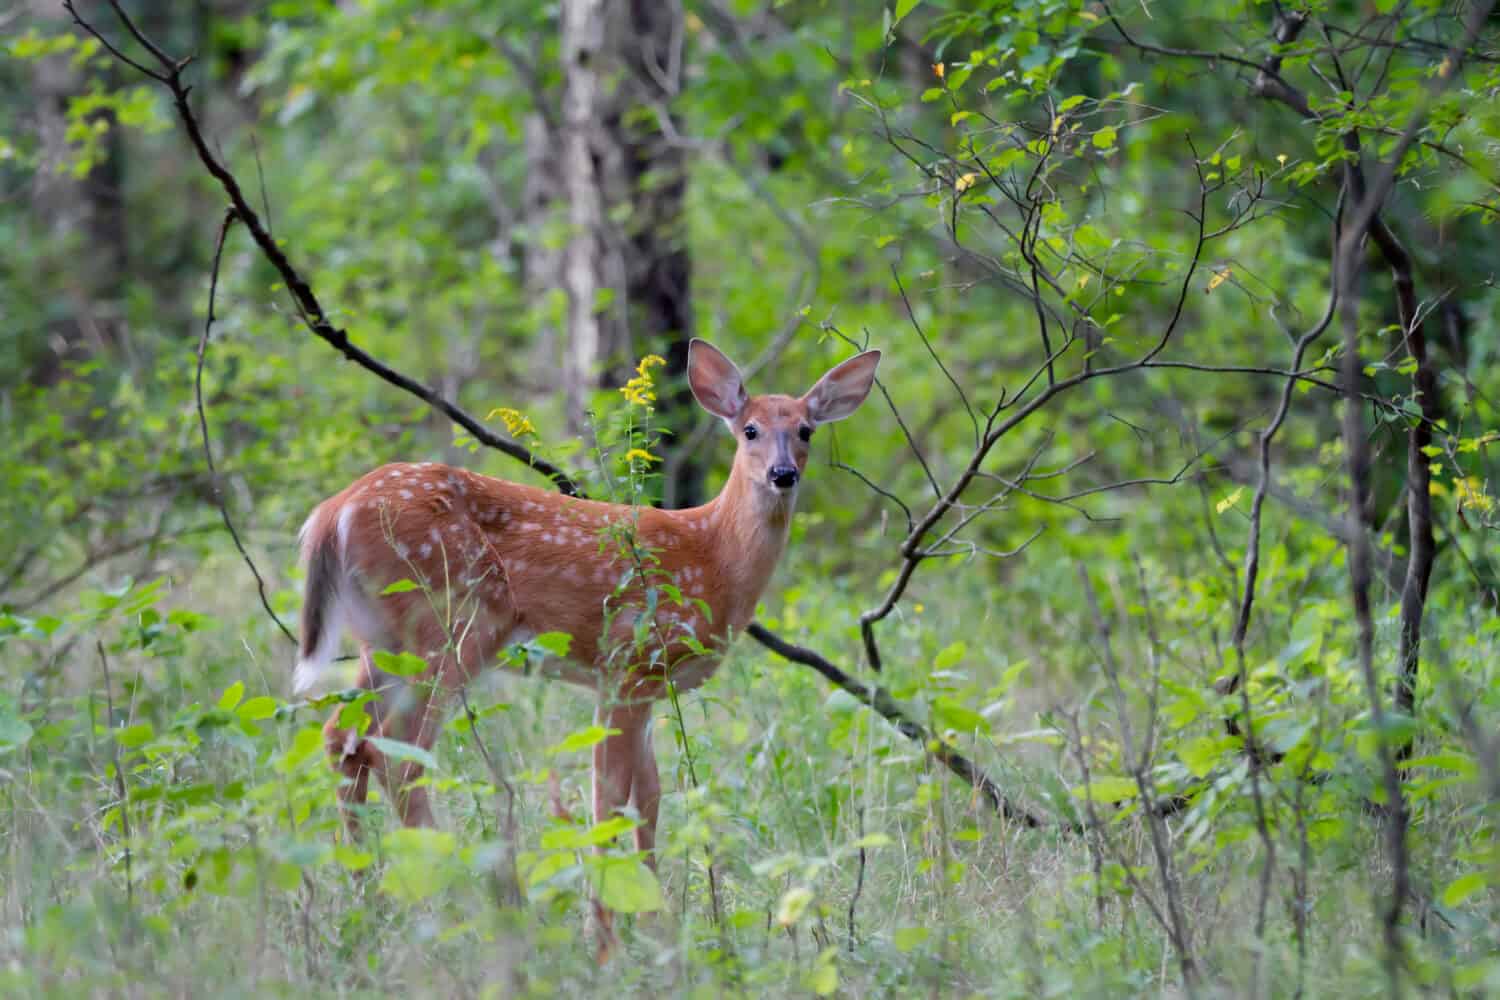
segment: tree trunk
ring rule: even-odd
[[[568,423],[574,433],[586,432],[588,400],[592,390],[601,384],[601,371],[610,357],[623,348],[626,335],[613,300],[621,290],[611,279],[623,270],[608,230],[611,179],[619,176],[622,155],[617,136],[608,125],[619,68],[607,43],[606,4],[601,0],[564,0],[562,7],[562,54],[564,75],[562,161],[563,185],[568,207],[569,237],[563,256],[563,282],[568,298],[566,349],[562,359]]]
[[[686,167],[670,105],[679,88],[683,14],[679,0],[639,0],[608,5],[599,0],[563,0],[562,51],[564,78],[562,169],[570,232],[562,263],[562,279],[569,298],[564,373],[570,428],[579,433],[588,427],[584,412],[590,391],[623,383],[638,354],[659,353],[668,361],[658,396],[658,413],[668,449],[686,438],[692,424],[692,400],[684,380],[687,346],[694,327],[690,296],[691,270],[683,223]],[[701,463],[681,460],[662,495],[676,507],[703,501]]]
[[[70,244],[57,249],[66,255],[65,278],[58,292],[69,305],[68,314],[47,326],[48,347],[28,376],[36,384],[50,384],[61,378],[65,363],[82,359],[96,351],[119,347],[124,337],[124,278],[128,271],[128,247],[123,185],[123,151],[118,124],[111,109],[100,110],[90,121],[103,121],[106,129],[100,158],[83,178],[76,178],[68,167],[74,154],[66,139],[68,100],[83,91],[82,78],[66,54],[41,59],[34,67],[35,115],[42,151],[31,200],[39,225],[50,228],[58,240]],[[34,1],[32,5],[35,17],[59,21],[67,19],[61,7]]]

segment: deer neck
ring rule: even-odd
[[[724,576],[731,584],[728,621],[737,631],[747,625],[756,603],[767,585],[786,546],[796,500],[796,489],[783,494],[774,493],[756,483],[737,460],[728,480],[718,496],[700,509],[710,525],[717,560]]]

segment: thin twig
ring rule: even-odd
[[[203,394],[203,376],[207,348],[215,315],[216,294],[223,250],[228,232],[236,218],[236,210],[231,206],[225,212],[218,234],[213,257],[205,321],[197,350],[194,390],[196,407],[204,456],[209,472],[211,488],[224,525],[240,555],[254,576],[260,601],[264,609],[290,643],[297,644],[297,638],[271,607],[265,581],[248,552],[229,514],[226,500],[214,459]]]
[[[127,909],[133,916],[133,881],[131,841],[131,833],[128,810],[128,793],[125,781],[118,740],[115,736],[114,707],[108,656],[102,641],[96,638],[96,648],[100,662],[106,697],[107,727],[111,734],[111,748],[116,790],[119,800],[119,812],[121,824],[127,895]]]

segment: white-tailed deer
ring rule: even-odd
[[[295,689],[310,688],[337,653],[341,630],[351,631],[360,649],[359,686],[379,694],[367,704],[368,729],[341,725],[338,711],[325,726],[327,748],[345,779],[339,797],[346,807],[365,801],[371,772],[381,779],[405,825],[432,824],[427,788],[410,786],[422,769],[410,760],[388,760],[367,736],[395,739],[430,749],[438,733],[444,697],[515,646],[543,633],[564,632],[572,638],[567,658],[544,665],[545,672],[600,691],[600,722],[616,731],[593,748],[593,808],[596,822],[633,803],[641,819],[633,835],[639,850],[653,850],[660,790],[650,726],[653,702],[666,694],[668,678],[680,692],[700,685],[713,673],[726,640],[746,627],[786,543],[799,484],[816,426],[849,416],[869,394],[880,354],[869,350],[834,367],[803,396],[747,396],[735,364],[705,341],[692,341],[688,361],[689,384],[701,405],[728,425],[738,443],[731,473],[720,495],[701,507],[673,511],[581,500],[435,463],[384,465],[316,507],[300,536],[307,575]],[[424,657],[428,671],[413,683],[381,673],[374,657],[381,650]],[[417,587],[391,587],[406,579]]]

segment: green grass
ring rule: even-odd
[[[109,609],[95,596],[50,638],[12,633],[11,733],[22,717],[31,734],[1,757],[4,842],[0,991],[7,995],[786,995],[1099,996],[1184,994],[1177,958],[1151,907],[1163,899],[1146,827],[1132,802],[1098,805],[1110,835],[1097,864],[1092,839],[1055,824],[1077,811],[1081,781],[1062,716],[1077,711],[1095,778],[1118,768],[1118,727],[1077,608],[1038,609],[1065,571],[1032,564],[1028,581],[980,598],[960,575],[932,574],[886,634],[889,687],[921,717],[943,697],[981,712],[990,734],[955,737],[1006,790],[1056,825],[1037,831],[1006,822],[911,742],[811,673],[743,640],[711,683],[682,701],[701,788],[691,787],[671,705],[660,704],[655,734],[666,795],[660,825],[661,912],[620,918],[621,949],[601,968],[587,932],[586,875],[574,853],[545,846],[561,827],[549,789],[580,829],[587,826],[589,751],[548,752],[592,720],[592,695],[557,683],[493,674],[469,694],[483,717],[478,731],[516,789],[515,846],[523,870],[556,857],[520,908],[499,906],[493,873],[507,855],[500,832],[503,806],[470,735],[449,729],[437,746],[439,834],[403,834],[377,801],[363,844],[343,844],[318,730],[325,712],[286,703],[288,648],[245,602],[244,580],[214,572]],[[1290,996],[1298,979],[1292,868],[1298,864],[1294,810],[1275,806],[1278,858],[1264,942],[1254,940],[1255,900],[1264,853],[1254,828],[1243,761],[1229,752],[1194,789],[1197,804],[1166,822],[1183,914],[1206,995],[1244,996],[1254,974],[1261,995]],[[1333,738],[1354,712],[1325,699],[1330,779],[1304,788],[1314,838],[1308,864],[1305,996],[1382,994],[1378,911],[1389,876],[1375,820],[1358,809],[1371,777],[1353,743]],[[1412,981],[1445,993],[1456,976],[1494,976],[1495,891],[1487,884],[1472,897],[1406,922]],[[1426,792],[1412,837],[1418,883],[1430,901],[1484,845],[1485,806],[1469,783],[1453,782]],[[766,620],[856,669],[855,594],[811,585],[811,554],[793,559]],[[1167,680],[1206,689],[1194,663],[1191,598],[1160,592]],[[1164,698],[1157,760],[1164,783],[1186,740],[1211,738],[1220,725],[1214,713],[1180,723]],[[1118,640],[1133,698],[1147,691],[1129,628]],[[107,646],[116,714],[108,725],[95,636]],[[125,839],[111,760],[118,744],[130,798]],[[705,864],[713,857],[723,926],[715,927]],[[169,607],[216,611],[223,622],[167,615]],[[1493,628],[1473,652],[1476,662],[1494,652]],[[1299,784],[1272,773],[1285,795]]]

